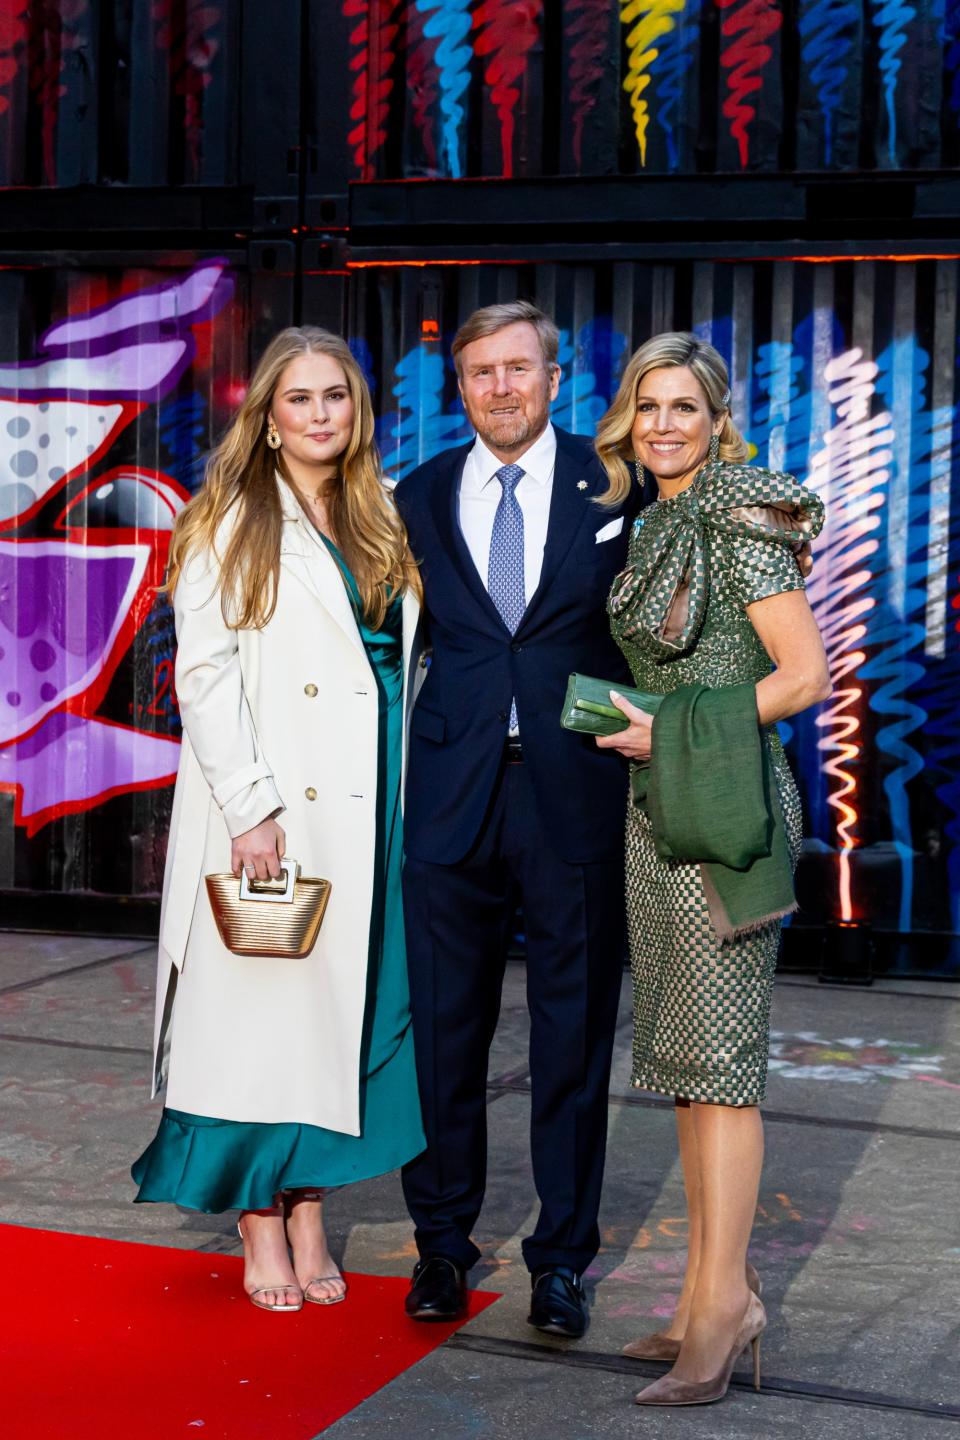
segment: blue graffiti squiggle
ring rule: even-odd
[[[749,419],[744,428],[745,437],[757,448],[756,464],[783,469],[805,480],[813,435],[814,395],[809,386],[810,365],[803,334],[798,331],[790,342],[771,341],[758,347],[751,379],[752,389]],[[806,711],[780,727],[784,745],[790,745],[796,771],[803,788],[805,817],[813,835],[830,834],[831,821],[827,801],[829,793],[818,745],[820,734],[815,725],[815,711]]]
[[[948,844],[946,867],[952,929],[960,931],[960,726],[957,721],[957,697],[960,692],[960,638],[956,632],[960,614],[951,606],[946,615],[948,629],[945,653],[942,658],[926,657],[925,674],[916,689],[916,697],[925,707],[927,718],[924,728],[926,777],[946,815],[942,829]],[[934,415],[934,428],[947,443],[939,446],[939,474],[945,470],[955,478],[960,472],[960,406]],[[956,486],[954,481],[954,502],[951,507],[947,540],[947,571],[949,582],[944,604],[948,606],[950,591],[955,595],[960,569],[960,506],[956,502]],[[960,960],[960,944],[955,940],[953,960]],[[960,365],[960,346],[959,342],[954,361]]]
[[[883,782],[889,806],[891,833],[900,856],[902,874],[900,929],[909,930],[912,906],[913,848],[907,784],[925,768],[923,758],[906,737],[923,728],[927,713],[905,693],[923,677],[924,618],[927,596],[927,552],[929,536],[929,466],[941,420],[925,409],[929,356],[912,335],[896,340],[878,358],[877,397],[894,416],[898,432],[882,541],[873,561],[874,573],[870,591],[877,604],[869,624],[870,659],[856,672],[863,681],[883,681],[879,689],[870,689],[870,709],[878,715],[895,717],[874,736],[877,749],[895,762]]]
[[[667,148],[668,169],[672,172],[679,168],[681,158],[675,135],[675,111],[685,94],[684,80],[695,59],[695,47],[699,39],[699,16],[702,0],[690,0],[683,12],[677,15],[674,29],[656,40],[657,57],[654,69],[657,100],[656,121],[664,135]]]
[[[429,38],[440,38],[435,54],[441,98],[440,105],[442,115],[441,132],[449,176],[459,178],[462,174],[461,151],[461,134],[465,113],[461,98],[470,83],[469,65],[472,58],[471,46],[462,43],[470,31],[472,22],[470,10],[471,0],[416,0],[416,7],[419,12],[430,16],[424,27],[424,35]]]
[[[166,471],[191,493],[197,489],[202,481],[206,465],[207,407],[203,395],[192,393],[161,405],[158,415],[159,438],[169,457]]]
[[[876,748],[894,760],[894,768],[884,777],[883,786],[888,801],[891,833],[900,860],[901,878],[899,927],[905,931],[911,928],[914,851],[907,786],[924,768],[923,758],[906,737],[922,727],[927,719],[926,711],[911,701],[904,692],[924,676],[924,666],[908,658],[924,642],[923,624],[904,625],[888,611],[884,623],[878,623],[875,610],[870,618],[869,645],[876,651],[856,672],[860,680],[884,682],[869,692],[869,707],[876,715],[893,717],[892,722],[879,728],[875,737]],[[925,580],[926,565],[922,562],[911,568],[913,579]],[[925,590],[919,589],[918,593],[925,598]]]
[[[757,462],[768,467],[775,463],[791,473],[803,475],[808,464],[811,434],[812,398],[808,389],[807,364],[804,356],[796,352],[794,343],[770,342],[758,347],[753,374],[753,401],[747,435],[749,442],[757,447]],[[776,454],[770,454],[775,446]]]
[[[960,650],[955,649],[943,660],[934,662],[926,673],[920,692],[929,717],[925,725],[926,753],[926,772],[937,798],[949,815],[943,827],[944,834],[950,844],[947,860],[947,884],[951,914],[951,929],[960,930],[960,727],[957,723],[957,695],[960,691]]]
[[[377,383],[373,353],[371,346],[365,337],[359,336],[353,336],[348,341],[348,346],[362,373],[372,397],[376,395]]]
[[[882,78],[889,133],[888,155],[892,164],[896,164],[897,127],[896,122],[896,92],[902,60],[899,53],[906,43],[905,29],[916,17],[916,10],[902,0],[872,0],[873,24],[879,32],[880,62],[879,66]]]
[[[438,348],[418,345],[403,356],[397,364],[392,392],[399,408],[381,417],[377,425],[377,438],[383,459],[385,473],[398,482],[418,466],[442,451],[472,438],[473,430],[459,406],[445,412],[442,407],[445,382],[445,361]]]
[[[575,345],[568,330],[561,330],[558,362],[564,372],[551,413],[553,422],[560,427],[574,433],[592,436],[609,403],[609,397],[615,387],[628,344],[627,337],[614,329],[609,319],[601,318],[586,323],[578,331]]]
[[[945,0],[944,23],[944,61],[946,73],[950,81],[947,97],[949,106],[954,115],[960,117],[960,0]]]
[[[853,46],[860,15],[860,7],[852,0],[802,0],[798,30],[802,38],[801,52],[817,91],[824,122],[824,164],[832,164],[834,114],[849,73],[847,58]]]

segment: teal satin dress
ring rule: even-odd
[[[139,1188],[136,1202],[168,1202],[204,1212],[271,1208],[278,1190],[337,1187],[392,1171],[424,1149],[411,1026],[401,892],[402,834],[400,798],[403,703],[401,604],[391,604],[381,630],[374,631],[364,622],[357,585],[338,549],[327,543],[343,574],[379,691],[377,838],[368,966],[367,998],[360,1056],[360,1136],[297,1123],[243,1123],[164,1109],[155,1139],[131,1169]]]

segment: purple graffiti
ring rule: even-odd
[[[164,569],[172,522],[188,495],[171,477],[128,466],[92,479],[92,469],[143,406],[167,395],[196,355],[193,327],[211,320],[232,297],[233,285],[222,260],[205,261],[186,274],[55,323],[41,338],[36,359],[0,367],[0,788],[16,794],[16,819],[32,833],[54,816],[99,804],[111,794],[170,782],[177,768],[179,747],[176,741],[96,715],[111,678],[151,606]],[[40,538],[12,533],[28,517],[47,515],[46,503],[71,480],[91,478]]]

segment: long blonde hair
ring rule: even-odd
[[[382,624],[389,604],[408,587],[421,595],[418,572],[409,551],[405,529],[383,485],[380,459],[374,439],[374,417],[367,383],[344,339],[316,326],[285,328],[270,342],[255,369],[244,400],[229,428],[208,459],[203,487],[178,516],[171,543],[166,588],[171,596],[189,556],[207,548],[218,558],[222,608],[226,623],[233,628],[262,628],[271,619],[276,605],[283,515],[275,472],[290,480],[281,453],[266,445],[267,417],[280,376],[291,360],[306,354],[327,354],[342,366],[354,407],[353,431],[340,461],[340,472],[327,499],[328,515],[339,546],[358,585],[365,617],[374,629]],[[216,555],[216,540],[220,527],[233,510],[237,513],[223,556]]]
[[[632,431],[637,411],[637,392],[641,380],[649,371],[675,366],[689,368],[703,390],[714,420],[725,414],[724,424],[719,436],[719,458],[724,461],[741,461],[749,458],[749,447],[733,421],[730,411],[729,377],[725,361],[715,348],[690,332],[664,332],[648,340],[635,351],[626,365],[616,396],[598,426],[594,446],[609,479],[608,489],[597,499],[601,505],[610,506],[621,504],[629,494],[631,483],[629,464],[633,459]]]

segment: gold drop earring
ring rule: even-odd
[[[281,445],[281,437],[273,419],[269,418],[267,424],[266,442],[270,448],[276,451],[280,449]]]

